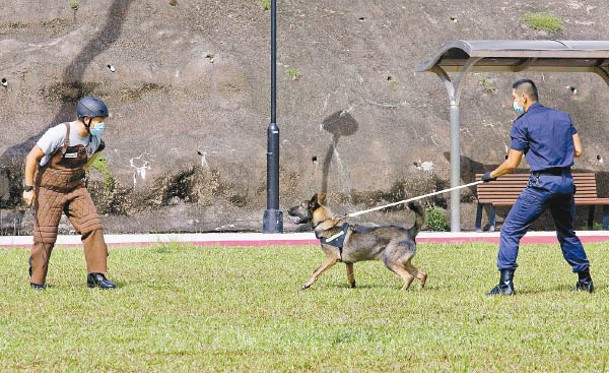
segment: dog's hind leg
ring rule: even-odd
[[[302,286],[301,290],[305,290],[309,288],[317,279],[322,273],[333,266],[340,261],[340,257],[335,255],[331,253],[328,253],[326,259],[319,268],[317,268],[310,279]]]
[[[419,280],[419,289],[422,289],[425,285],[427,277],[427,274],[413,266],[410,261],[406,262],[405,266],[406,270],[414,276]]]
[[[404,284],[401,290],[403,291],[407,291],[415,277],[408,271],[406,269],[403,265],[393,262],[387,263],[386,261],[386,266],[391,270],[397,274],[403,279],[404,283]]]
[[[347,272],[348,280],[349,283],[351,288],[355,288],[356,286],[355,278],[354,277],[354,272],[353,263],[345,263],[347,268]]]

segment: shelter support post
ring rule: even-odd
[[[605,83],[609,85],[609,71],[602,67],[598,66],[594,68],[594,72],[600,76],[605,82]]]
[[[448,75],[445,70],[437,66],[433,67],[432,70],[442,81],[446,87],[450,102],[450,146],[451,188],[461,185],[460,168],[460,99],[466,75],[481,58],[472,58],[466,63],[454,83]],[[460,215],[460,190],[456,189],[451,191],[450,196],[451,232],[461,232]]]
[[[460,115],[460,108],[458,103],[451,102],[450,109],[450,134],[451,138],[450,145],[451,186],[452,187],[460,185]],[[450,193],[451,221],[451,232],[460,232],[460,190],[452,190]]]

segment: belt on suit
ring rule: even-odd
[[[549,175],[559,176],[571,172],[571,168],[569,167],[556,167],[554,168],[550,168],[531,172],[532,174]]]

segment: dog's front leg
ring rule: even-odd
[[[337,256],[331,253],[328,253],[326,259],[318,269],[314,272],[312,276],[303,286],[300,290],[305,290],[309,288],[317,279],[322,273],[333,266],[340,261],[340,257]]]
[[[355,278],[354,277],[354,270],[353,263],[345,263],[347,268],[347,272],[348,280],[349,283],[351,288],[355,288],[356,286]]]

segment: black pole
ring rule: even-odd
[[[271,121],[267,133],[268,140],[267,147],[267,208],[264,213],[263,222],[263,233],[283,233],[283,229],[282,212],[279,208],[279,128],[276,122],[276,0],[271,0]]]

